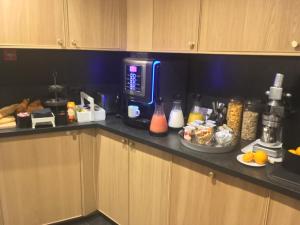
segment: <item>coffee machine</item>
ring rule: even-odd
[[[149,128],[151,118],[153,114],[155,105],[155,101],[159,95],[159,81],[160,61],[152,59],[134,58],[125,58],[124,61],[124,70],[123,101],[124,101],[123,108],[123,119],[125,124],[138,128],[147,129]]]
[[[269,101],[268,101],[265,112],[262,116],[262,128],[261,137],[256,145],[253,146],[254,150],[261,149],[265,150],[269,156],[276,158],[281,157],[283,152],[282,147],[282,134],[283,122],[285,115],[285,109],[284,98],[286,99],[291,97],[291,94],[283,92],[283,88],[282,86],[284,78],[284,74],[277,73],[275,78],[274,83],[266,93],[268,96]]]

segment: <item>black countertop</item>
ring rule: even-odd
[[[140,142],[181,157],[206,166],[211,168],[251,182],[278,192],[300,199],[300,176],[293,174],[287,174],[287,177],[293,177],[293,183],[279,179],[271,175],[274,171],[278,170],[280,174],[285,174],[285,171],[279,166],[268,165],[267,167],[258,168],[254,168],[243,165],[236,160],[236,156],[241,153],[240,148],[246,144],[242,142],[235,150],[229,153],[217,154],[212,154],[197,152],[182,146],[176,132],[171,132],[165,137],[155,137],[149,135],[148,131],[135,129],[124,125],[120,119],[110,115],[105,121],[76,124],[72,124],[64,126],[58,126],[54,128],[22,129],[17,128],[0,130],[0,137],[12,137],[22,135],[32,135],[42,133],[83,129],[90,128],[100,128],[125,137],[135,141]]]

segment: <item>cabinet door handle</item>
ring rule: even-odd
[[[127,144],[127,140],[124,138],[122,138],[121,141],[123,144]]]
[[[191,51],[192,50],[195,48],[195,42],[190,41],[188,44]]]
[[[133,148],[134,146],[134,142],[129,141],[131,142],[129,142],[129,147]]]
[[[294,39],[291,43],[291,45],[293,48],[297,48],[299,45],[299,43],[295,40]]]
[[[76,40],[72,40],[71,43],[74,47],[77,47],[77,43]]]
[[[58,38],[57,40],[57,44],[62,47],[64,46],[64,43],[62,39]]]
[[[214,181],[215,177],[215,173],[211,171],[208,173],[208,175],[212,182]]]

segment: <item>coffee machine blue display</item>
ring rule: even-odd
[[[160,62],[156,60],[150,59],[126,58],[124,61],[124,87],[123,91],[124,95],[125,105],[123,118],[125,123],[131,126],[147,129],[149,127],[152,114],[153,115],[155,99],[159,96],[158,90],[159,74]]]

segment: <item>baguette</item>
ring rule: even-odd
[[[12,128],[16,128],[16,122],[9,122],[11,123],[2,124],[0,125],[0,129]]]
[[[14,113],[17,108],[18,108],[19,104],[12,104],[14,105],[7,106],[0,109],[0,119],[4,117],[8,116]]]
[[[0,125],[3,124],[10,123],[11,122],[15,122],[15,118],[13,116],[9,116],[7,117],[3,117],[5,118],[0,119]]]

